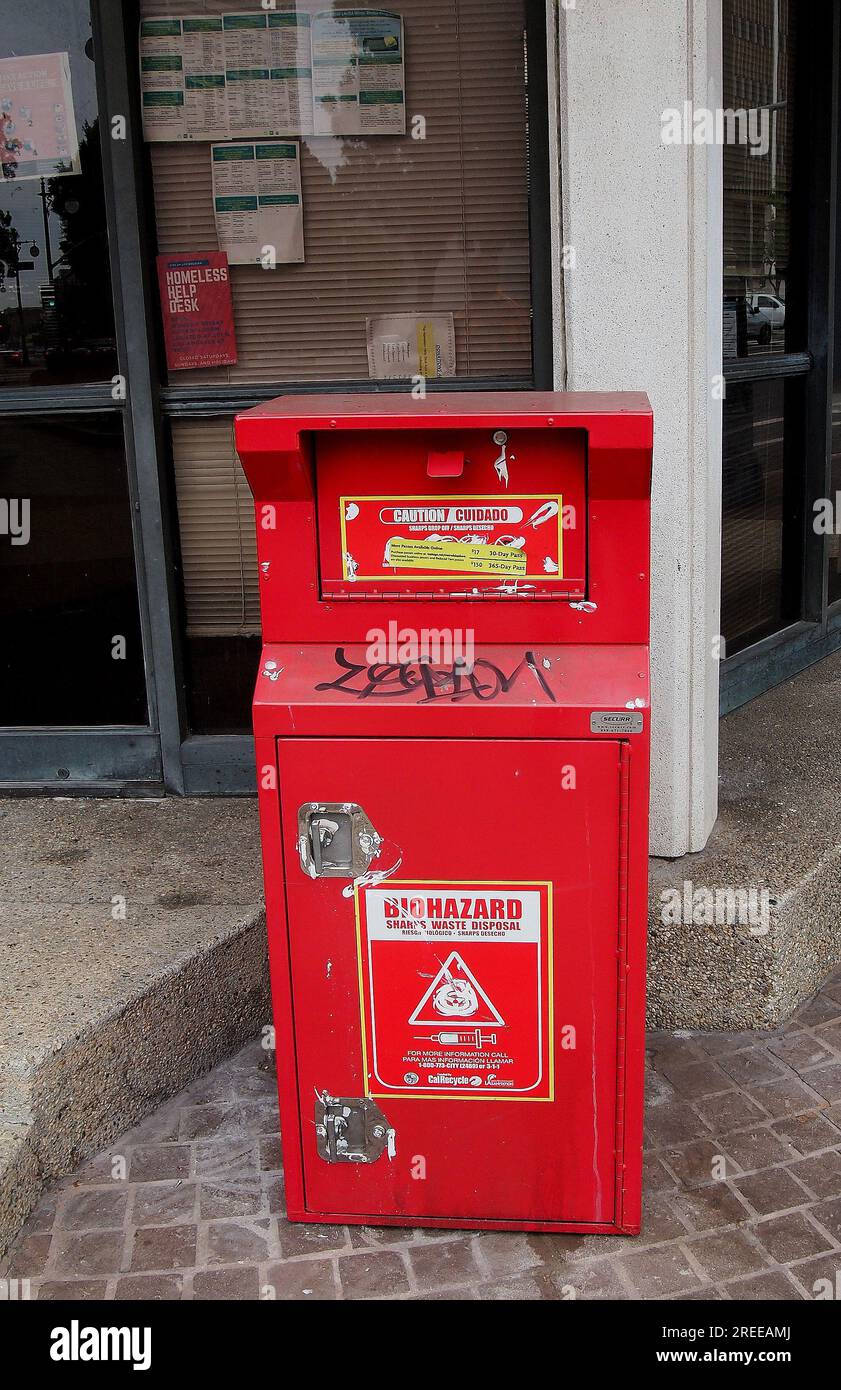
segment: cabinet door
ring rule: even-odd
[[[609,741],[281,739],[278,750],[288,921],[271,927],[289,932],[306,1208],[310,1213],[605,1223],[613,1220],[615,1188],[620,780],[619,744]],[[299,808],[331,804],[359,805],[382,841],[366,882],[354,887],[351,877],[310,877],[298,858]],[[329,1161],[319,1153],[315,1097],[370,1098],[394,1133],[393,1149],[368,1162]]]

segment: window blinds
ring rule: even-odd
[[[259,633],[260,620],[253,499],[235,449],[232,420],[215,418],[197,420],[173,419],[171,429],[188,634],[199,636],[244,635]]]

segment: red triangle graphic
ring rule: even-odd
[[[426,991],[408,1021],[410,1025],[439,1025],[443,1022],[456,1023],[462,1021],[467,1024],[494,1024],[505,1026],[503,1019],[457,951],[452,951]]]

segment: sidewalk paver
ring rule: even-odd
[[[27,1283],[30,1298],[94,1300],[349,1300],[496,1300],[621,1299],[800,1300],[824,1296],[841,1272],[841,970],[786,1026],[764,1034],[653,1033],[649,1038],[645,1220],[640,1239],[301,1225],[285,1222],[272,1055],[255,1041],[46,1192],[13,1248],[4,1273]]]

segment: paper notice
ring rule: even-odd
[[[140,24],[140,59],[144,136],[149,141],[178,140],[214,141],[240,137],[253,139],[304,134],[312,132],[312,94],[309,14],[287,8],[218,15],[150,18]]]
[[[144,136],[149,141],[187,139],[187,122],[185,112],[185,82],[181,20],[177,18],[157,18],[142,21],[140,27],[140,56],[141,100]]]
[[[67,52],[13,57],[0,60],[0,161],[4,178],[19,180],[79,173],[78,144],[71,87],[69,58]]]
[[[300,172],[300,147],[297,141],[247,143],[214,143],[211,148],[214,212],[220,250],[226,252],[230,264],[265,264],[267,256],[272,256],[276,264],[304,262],[303,211]]]
[[[220,251],[206,253],[159,255],[157,261],[167,363],[170,370],[224,366],[236,363],[237,359],[230,280],[226,257]]]
[[[260,132],[268,132],[271,128],[270,93],[270,75],[267,15],[263,12],[256,14],[236,14],[222,16],[225,39],[225,74],[228,102],[228,122],[230,135],[250,135]]]
[[[399,15],[379,11],[342,9],[313,15],[311,30],[314,129],[316,134],[358,135],[405,134],[405,81],[403,21]]]
[[[228,105],[225,72],[225,41],[222,16],[184,17],[182,24],[182,55],[185,90],[184,112],[186,134],[194,140],[222,138],[228,133]]]
[[[307,134],[313,131],[312,75],[311,67],[310,15],[293,10],[269,10],[268,22],[271,99],[274,122],[283,134]]]
[[[406,314],[371,317],[366,320],[369,374],[372,379],[405,379],[418,376],[429,378],[456,376],[456,362],[454,319],[452,313],[421,316]]]
[[[384,565],[398,569],[444,570],[448,573],[469,573],[521,577],[526,576],[527,558],[524,552],[504,546],[462,543],[449,539],[419,540],[391,537],[387,543]]]

